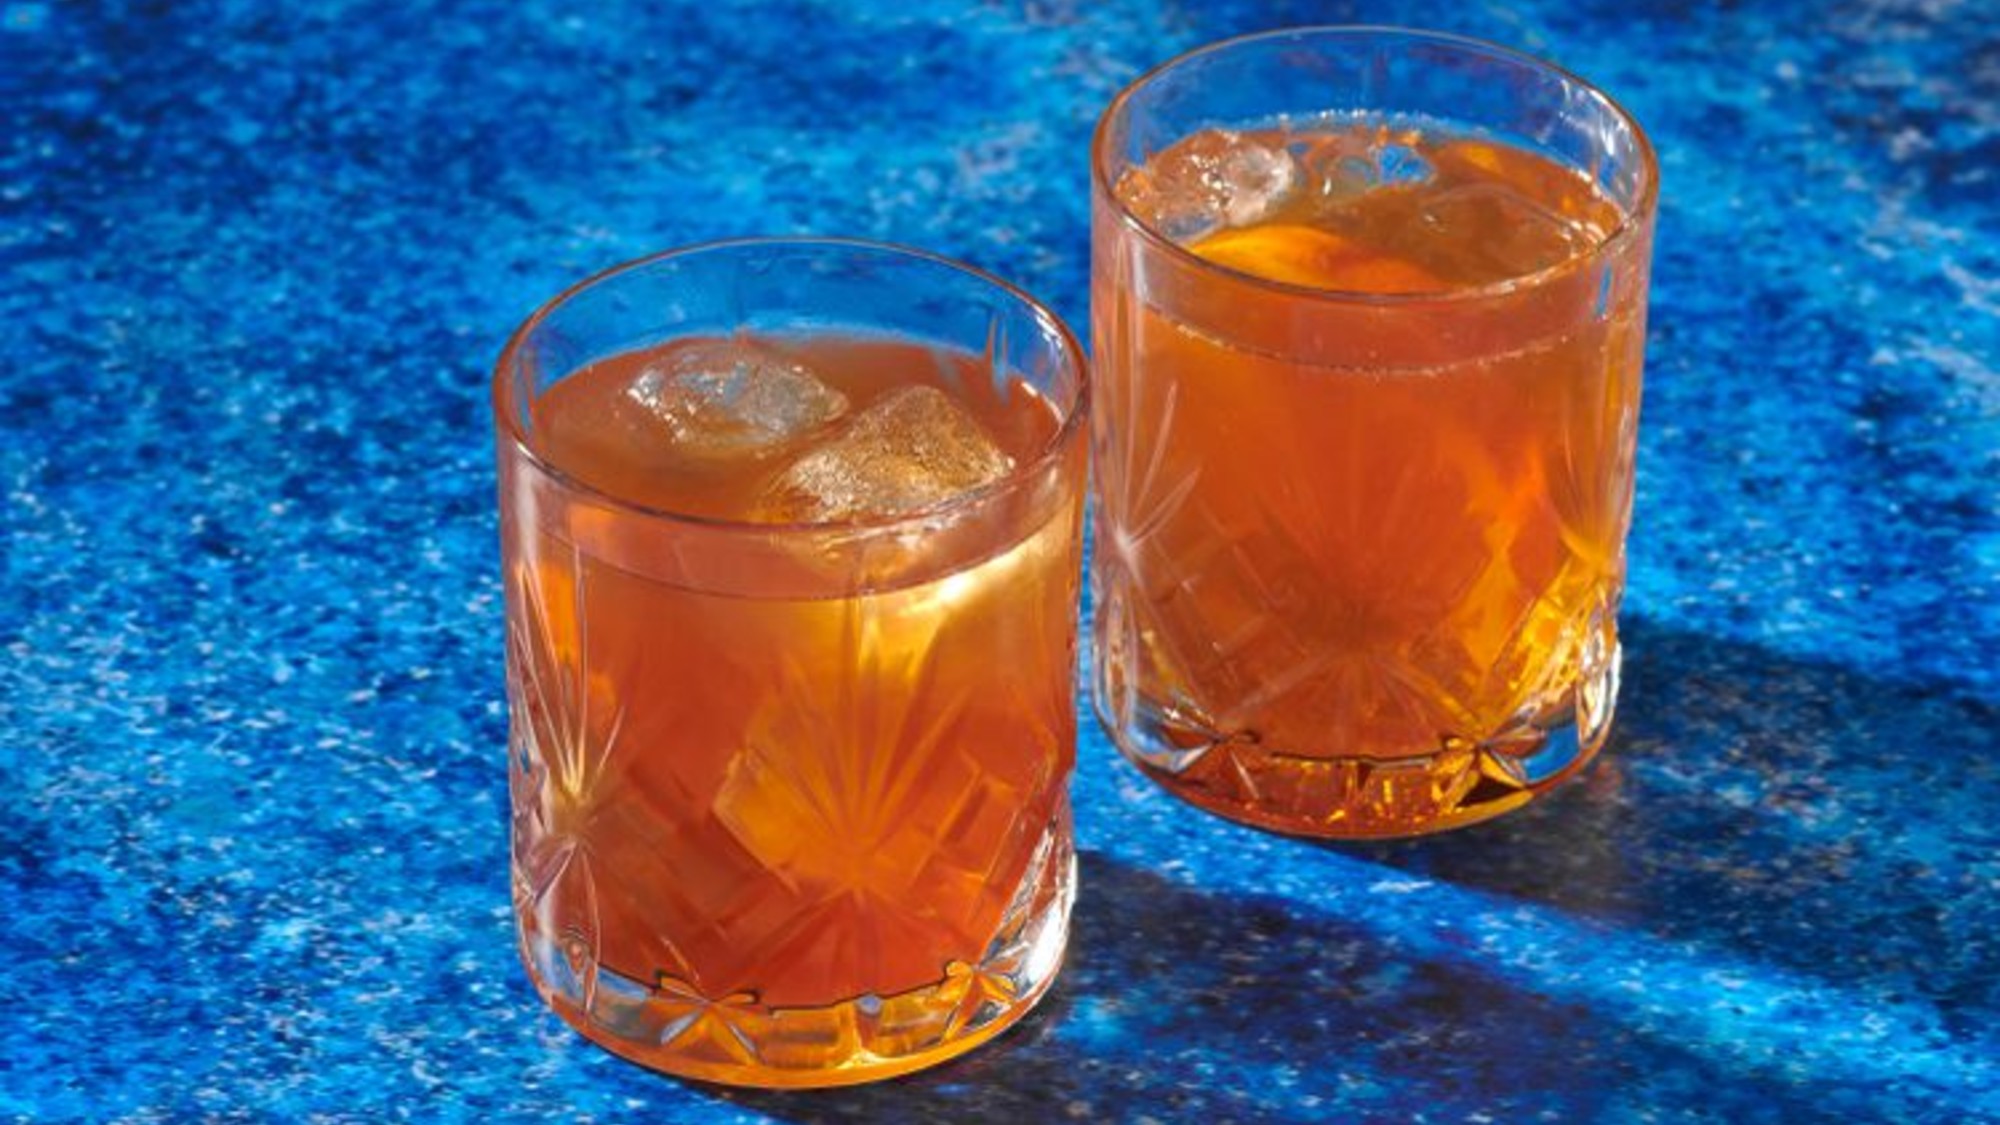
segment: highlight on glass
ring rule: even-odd
[[[1631,505],[1657,164],[1640,126],[1604,94],[1564,71],[1512,51],[1456,37],[1390,29],[1316,27],[1257,35],[1195,50],[1138,79],[1104,113],[1093,146],[1093,241],[1095,702],[1121,752],[1167,789],[1208,811],[1275,830],[1333,838],[1409,835],[1464,825],[1516,808],[1581,769],[1607,738],[1619,683],[1618,616]]]
[[[506,612],[514,898],[522,956],[541,996],[579,1032],[623,1057],[670,1073],[749,1086],[811,1086],[861,1082],[928,1066],[974,1047],[1021,1017],[1051,984],[1062,956],[1075,878],[1068,807],[1088,375],[1078,345],[1053,314],[997,279],[920,252],[850,241],[718,242],[617,267],[562,294],[524,323],[494,372]]]

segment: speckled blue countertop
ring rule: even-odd
[[[908,3],[103,3],[0,0],[0,1087],[0,1119],[12,1121],[1719,1121],[2000,1121],[2000,203],[2000,12],[1971,0],[1293,3],[1047,0],[919,10]],[[1248,29],[1303,22],[1399,22],[1462,31],[1555,57],[1613,90],[1653,131],[1665,169],[1620,726],[1606,758],[1562,794],[1503,821],[1419,844],[1332,848],[1282,840],[1191,813],[1141,781],[1088,723],[1075,787],[1083,885],[1069,967],[1045,1008],[994,1046],[913,1080],[829,1094],[736,1094],[678,1084],[615,1061],[571,1034],[536,1002],[515,959],[507,903],[500,612],[486,374],[508,330],[545,297],[598,268],[676,243],[744,233],[821,232],[912,241],[999,271],[1086,323],[1086,134],[1120,83],[1183,47]]]

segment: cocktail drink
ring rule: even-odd
[[[1084,456],[1084,370],[1076,346],[1052,315],[992,279],[920,254],[848,242],[751,242],[696,248],[623,267],[559,297],[518,332],[496,374],[507,608],[515,901],[523,956],[542,996],[585,1036],[650,1067],[716,1081],[785,1087],[859,1082],[955,1056],[1010,1024],[1049,986],[1061,956],[1074,877],[1066,789],[1073,758],[1072,686]]]
[[[1516,807],[1584,765],[1608,733],[1618,680],[1617,619],[1631,502],[1656,170],[1642,133],[1612,102],[1573,77],[1510,52],[1448,37],[1379,30],[1320,29],[1250,37],[1187,55],[1138,81],[1104,115],[1094,153],[1093,333],[1096,362],[1096,695],[1100,714],[1122,751],[1161,784],[1199,806],[1267,828],[1323,836],[1402,835],[1466,824]]]

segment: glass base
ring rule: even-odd
[[[593,962],[580,943],[567,949],[527,927],[519,927],[522,958],[537,990],[550,1007],[583,1036],[627,1060],[669,1074],[708,1082],[770,1088],[846,1086],[897,1076],[947,1061],[994,1037],[1031,1010],[1052,983],[1062,962],[1075,886],[1075,864],[1069,811],[1066,802],[1043,838],[1002,922],[978,962],[951,961],[934,983],[884,996],[868,994],[817,1007],[770,1007],[752,993],[707,997],[691,984],[665,975],[644,983]]]
[[[1443,736],[1435,753],[1390,758],[1309,754],[1263,744],[1252,736],[1193,739],[1187,725],[1141,698],[1128,701],[1125,724],[1116,721],[1101,680],[1094,695],[1100,721],[1122,754],[1150,778],[1189,804],[1231,820],[1284,834],[1337,839],[1375,839],[1419,836],[1474,824],[1517,808],[1576,774],[1592,760],[1608,736],[1617,697],[1622,653],[1614,641],[1571,690],[1568,703],[1483,742]]]

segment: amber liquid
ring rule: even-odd
[[[622,1054],[671,1072],[742,1084],[815,1085],[883,1077],[956,1054],[1003,1027],[1047,980],[1059,949],[1070,874],[1065,786],[1074,753],[1071,683],[1081,464],[1056,465],[1069,485],[1044,503],[973,503],[937,520],[947,531],[885,545],[866,571],[841,564],[841,528],[688,528],[591,503],[569,504],[521,450],[503,451],[503,490],[511,497],[504,534],[509,603],[516,901],[525,955],[543,993],[580,1030]],[[603,360],[551,386],[532,406],[532,453],[564,477],[626,502],[721,520],[759,519],[774,478],[797,453],[695,458],[676,451],[625,392],[661,350]],[[822,337],[765,344],[801,358],[860,411],[898,387],[925,384],[947,391],[1020,466],[1045,455],[1057,422],[1048,404],[1018,384],[996,386],[976,358],[892,341]]]
[[[1622,217],[1585,177],[1526,149],[1418,129],[1352,125],[1305,133],[1249,132],[1248,141],[1289,146],[1309,171],[1391,144],[1426,170],[1405,182],[1307,181],[1252,220],[1197,234],[1183,248],[1223,270],[1206,269],[1139,233],[1099,197],[1094,299],[1099,389],[1097,410],[1099,703],[1127,755],[1179,795],[1222,814],[1280,830],[1330,836],[1407,835],[1469,822],[1512,808],[1589,759],[1608,724],[1639,397],[1644,275],[1614,258],[1599,276],[1576,264],[1603,245]],[[1139,168],[1117,188],[1139,214],[1154,203],[1156,168]],[[1551,775],[1542,756],[1552,733],[1573,726],[1576,745]],[[1493,297],[1454,304],[1450,297],[1499,285]],[[1370,302],[1374,296],[1412,294],[1436,300]]]

